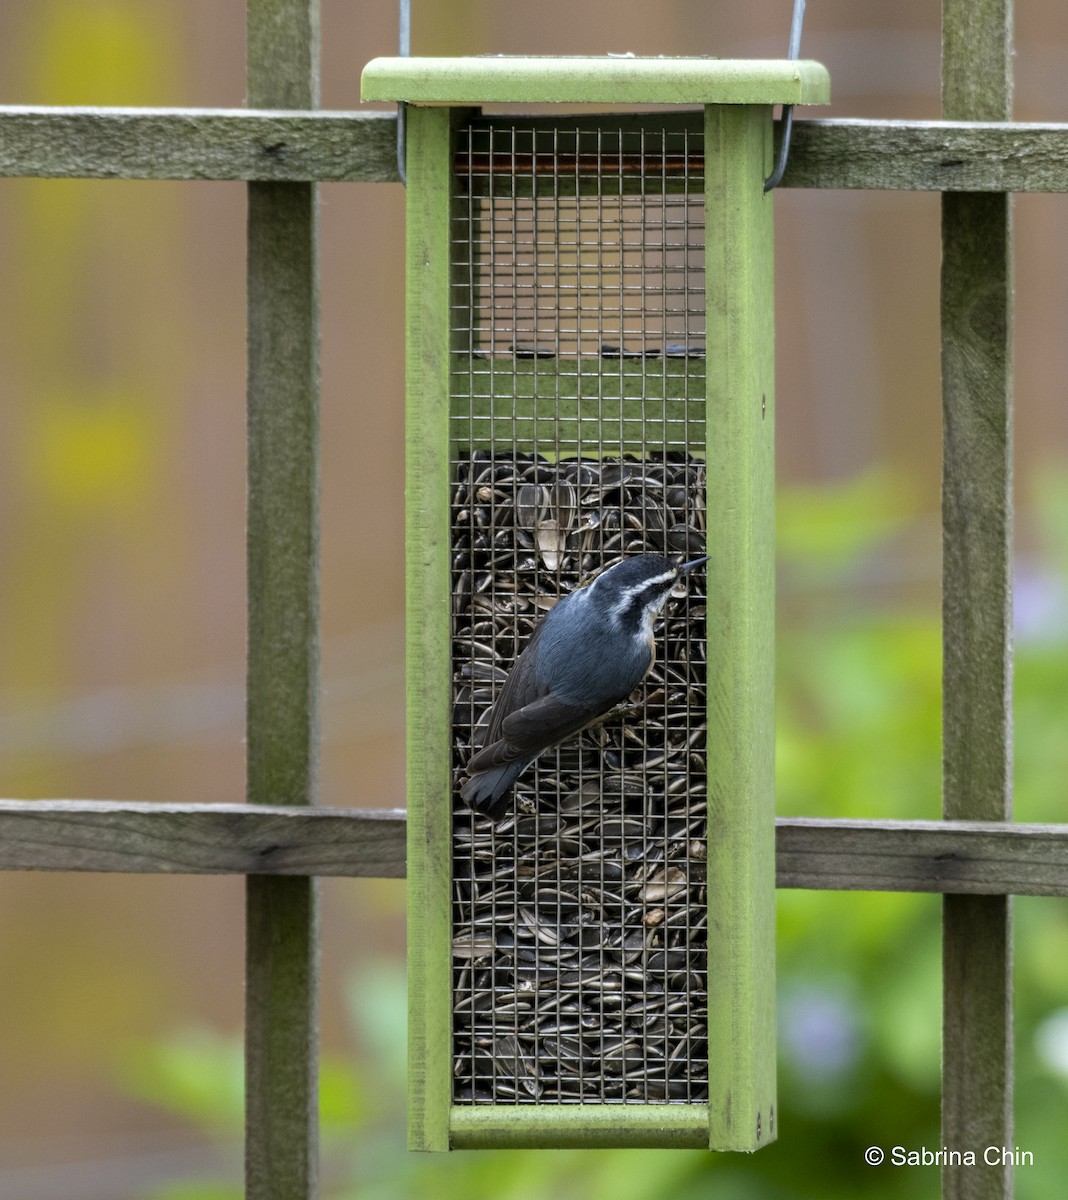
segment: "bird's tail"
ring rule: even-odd
[[[506,762],[472,774],[461,790],[461,795],[467,804],[475,810],[495,818],[499,816],[504,808],[512,786],[527,764],[525,760],[520,759]]]

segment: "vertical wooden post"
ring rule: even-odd
[[[451,307],[452,130],[458,115],[450,108],[410,105],[407,117],[407,183],[406,542],[407,798],[408,813],[409,1147],[418,1150],[448,1150],[452,1076],[451,1001],[451,662],[449,462]]]
[[[708,951],[710,1148],[723,1150],[755,1150],[776,1137],[774,771],[774,341],[773,196],[762,189],[772,161],[772,122],[767,106],[714,105],[706,108],[705,129],[707,328],[707,437],[709,533],[708,603],[709,941]]]
[[[251,183],[248,188],[248,568],[247,795],[250,803],[313,805],[316,799],[318,656],[318,311],[316,185],[300,183]],[[247,882],[246,990],[246,1195],[252,1200],[295,1200],[317,1193],[317,880],[250,875]],[[255,107],[308,109],[318,103],[318,0],[248,0],[248,103]]]
[[[1012,362],[1011,200],[1006,194],[946,193],[942,199],[942,266],[941,289],[943,405],[943,814],[946,819],[1009,820],[1012,814]],[[943,902],[943,1003],[942,1144],[952,1150],[972,1150],[980,1159],[986,1146],[1013,1146],[1011,896],[945,896]],[[943,0],[942,114],[948,119],[1005,120],[1011,117],[1012,0]],[[1012,1167],[944,1166],[942,1195],[953,1200],[1004,1200],[1013,1194]]]

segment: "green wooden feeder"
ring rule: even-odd
[[[772,166],[772,106],[827,102],[828,73],[815,62],[645,58],[511,58],[377,59],[363,71],[363,98],[407,102],[407,525],[410,1141],[413,1148],[513,1146],[683,1146],[752,1151],[776,1138],[774,971],[774,391],[772,194],[763,188]],[[490,703],[536,620],[556,599],[602,567],[635,552],[711,557],[706,574],[670,603],[657,634],[658,664],[623,713],[542,757],[519,779],[506,815],[495,821],[467,810],[457,790]],[[596,111],[617,104],[661,106],[645,113]]]

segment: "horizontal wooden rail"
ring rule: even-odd
[[[0,176],[219,180],[396,182],[395,115],[389,112],[49,107],[0,106]],[[947,191],[1068,192],[1068,124],[924,121],[796,120],[785,187]]]
[[[396,120],[392,113],[313,110],[309,111],[48,107],[0,107],[0,176],[268,181],[275,182],[355,181],[376,182],[396,180]]]
[[[174,804],[65,800],[18,801],[0,800],[0,869],[110,872],[404,877],[405,869],[405,814],[403,810],[369,810],[233,804]]]
[[[405,811],[199,804],[176,805],[148,803],[59,800],[24,801],[0,800],[0,870],[96,871],[101,872],[402,877],[405,872]],[[783,888],[987,894],[1068,895],[1068,825],[1008,824],[993,822],[883,821],[782,818],[777,821],[777,883]]]
[[[928,121],[922,122],[845,119],[795,121],[785,186],[810,188],[867,189],[948,192],[1068,192],[1068,125],[1003,122]]]

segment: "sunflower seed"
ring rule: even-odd
[[[600,726],[544,755],[518,779],[509,813],[496,822],[469,810],[456,795],[453,812],[453,1096],[461,1104],[697,1102],[707,1098],[706,706],[703,579],[691,576],[683,593],[670,600],[657,637],[657,662],[643,686]],[[703,554],[705,542],[705,465],[678,453],[652,458],[560,459],[479,451],[455,464],[453,506],[453,777],[458,791],[467,757],[485,736],[488,710],[540,615],[599,570],[633,552]]]

